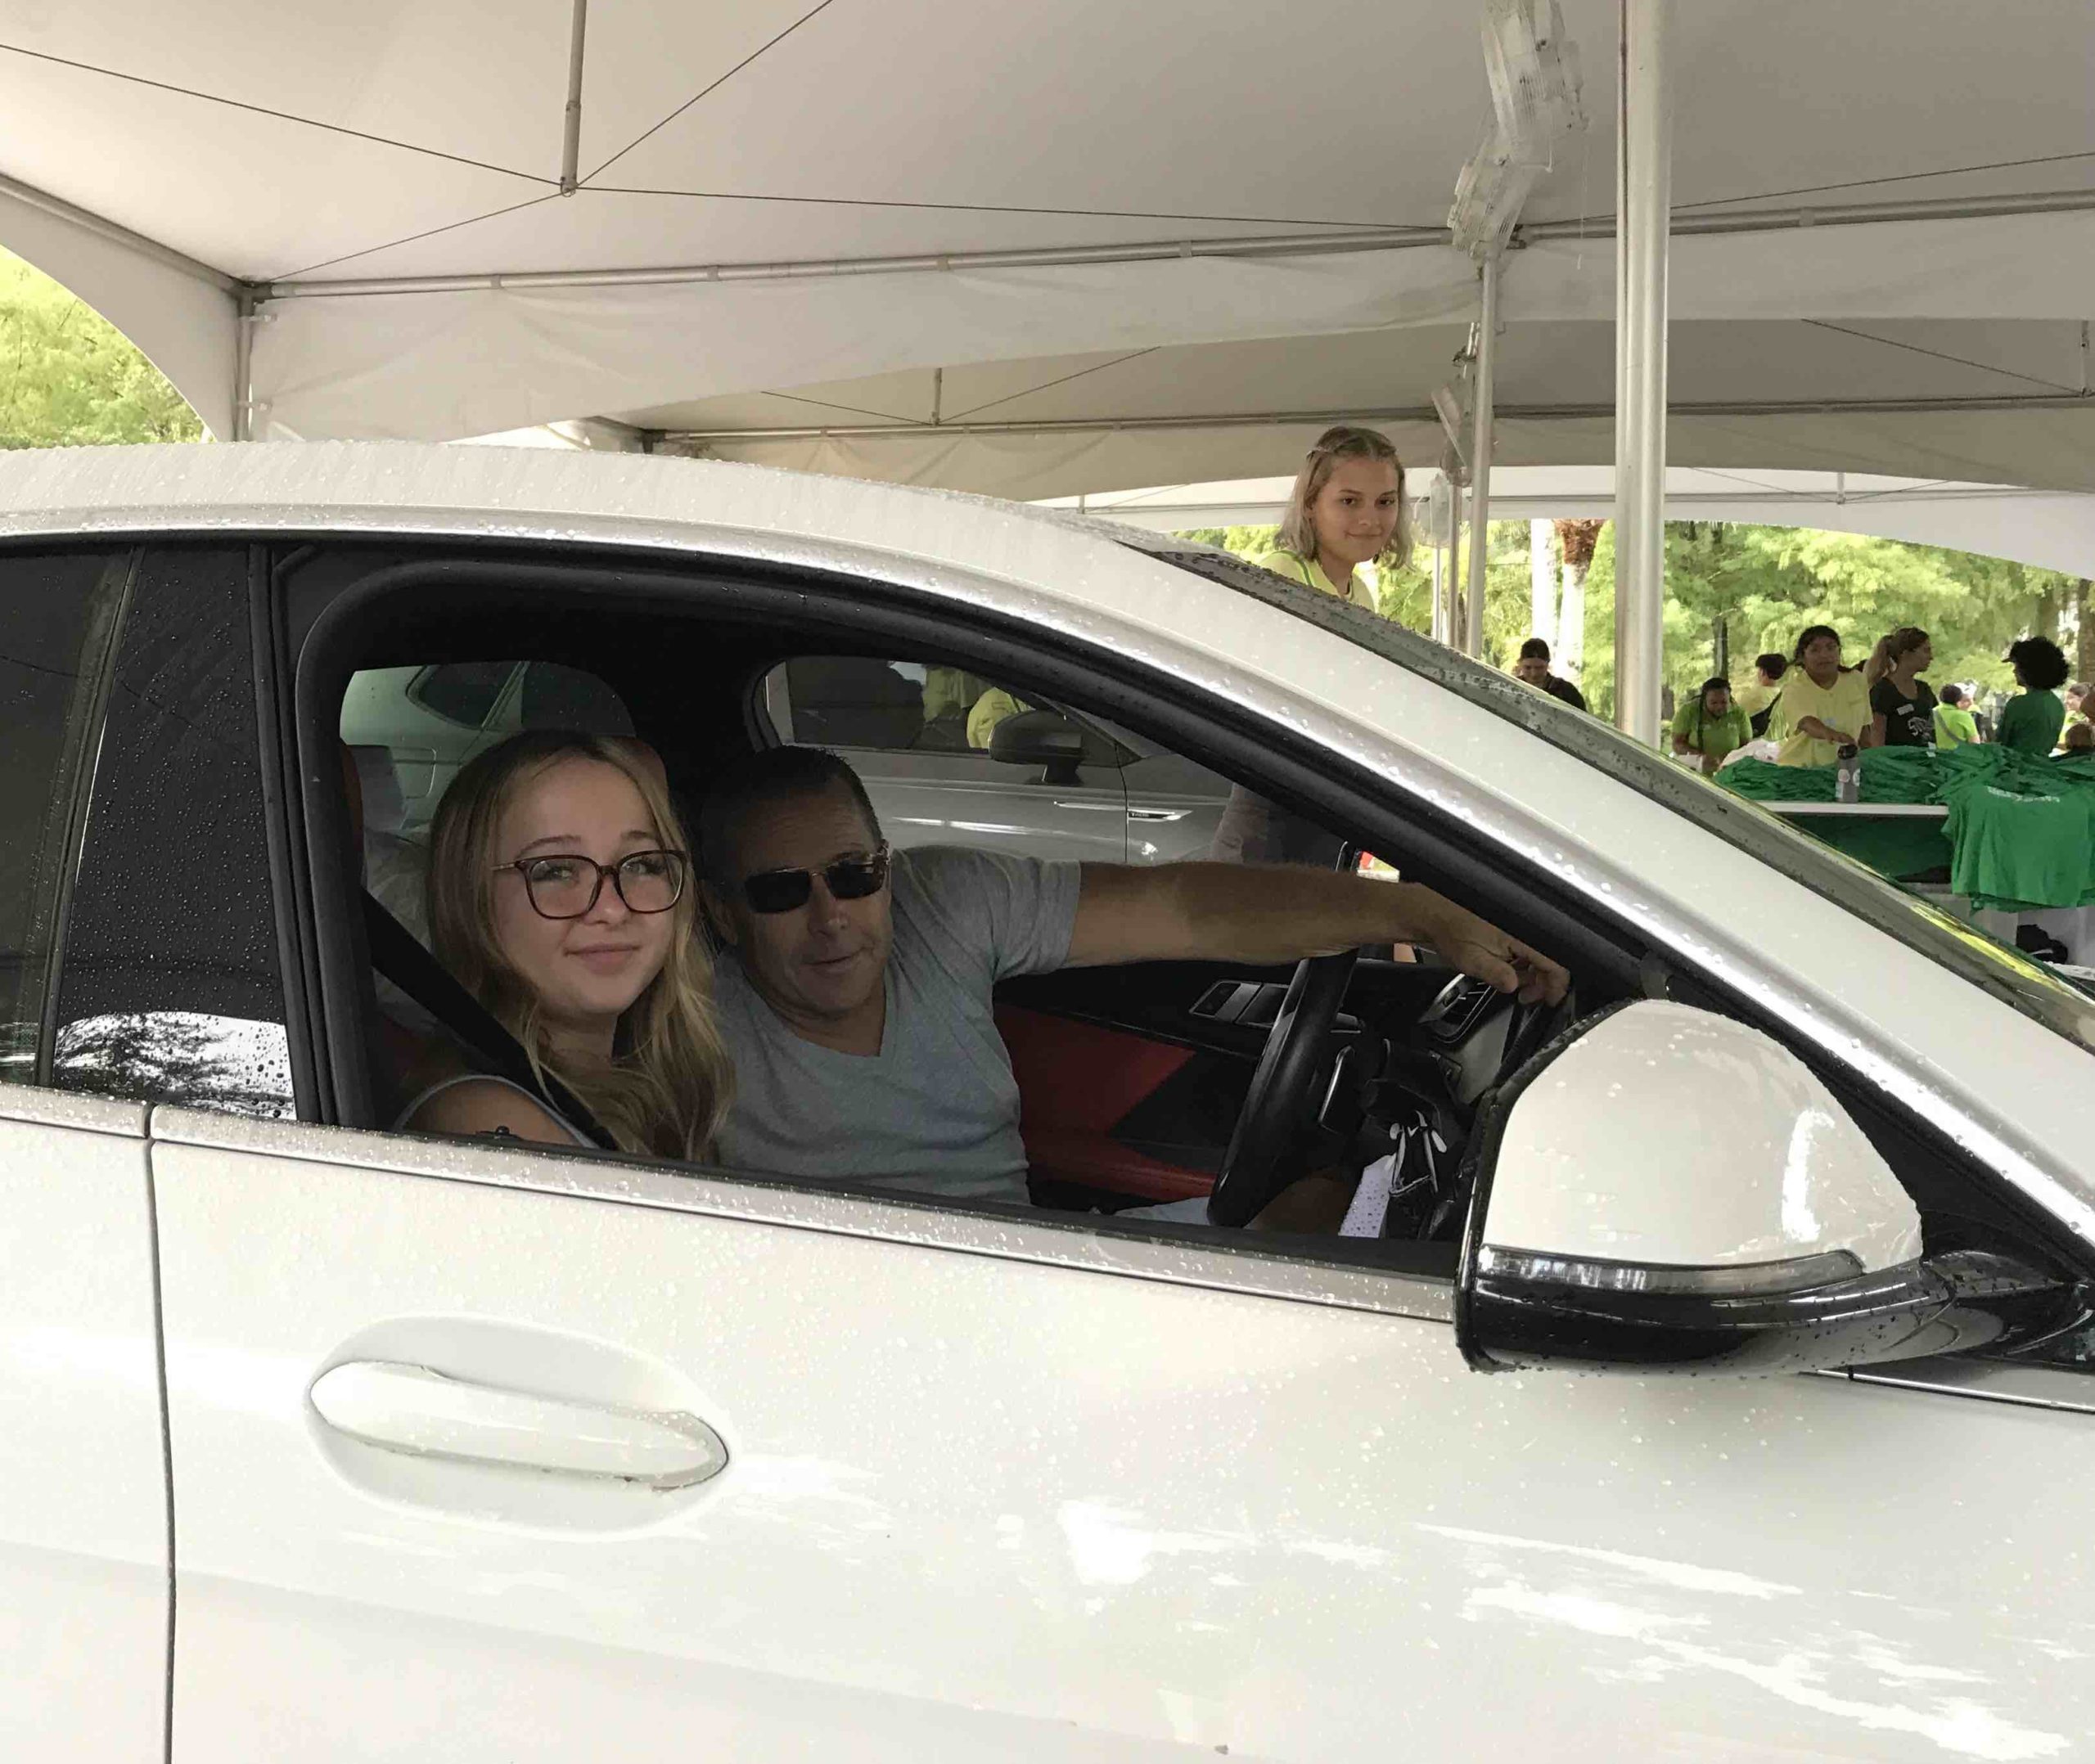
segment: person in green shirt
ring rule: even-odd
[[[2059,646],[2042,636],[2021,639],[2011,646],[2005,659],[2013,666],[2016,683],[2025,689],[2007,704],[1999,718],[1995,739],[1999,745],[2039,756],[2048,755],[2057,744],[2066,713],[2056,689],[2067,681],[2070,672]]]
[[[1945,685],[1934,713],[1935,745],[1940,749],[1963,745],[1977,743],[1981,740],[1973,716],[1969,708],[1970,694],[1953,682]]]
[[[1361,566],[1381,560],[1400,569],[1410,558],[1412,542],[1402,465],[1391,443],[1377,430],[1343,425],[1327,430],[1309,452],[1300,469],[1273,550],[1258,560],[1263,566],[1301,584],[1373,611],[1379,610],[1374,587],[1359,574]]]
[[[1713,677],[1704,682],[1698,694],[1682,704],[1669,727],[1675,754],[1699,756],[1699,769],[1706,776],[1713,776],[1731,752],[1751,740],[1750,719],[1746,709],[1733,704],[1729,682],[1723,677]]]

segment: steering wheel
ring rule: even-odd
[[[1300,1172],[1291,1168],[1291,1157],[1309,1123],[1306,1112],[1309,1088],[1358,958],[1356,948],[1301,961],[1276,1016],[1208,1201],[1208,1217],[1213,1224],[1235,1226],[1245,1226]]]

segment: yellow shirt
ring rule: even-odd
[[[1292,581],[1351,602],[1372,612],[1380,611],[1374,589],[1355,571],[1344,589],[1330,580],[1315,559],[1306,560],[1286,550],[1275,550],[1256,560],[1260,565]]]
[[[989,749],[995,728],[1003,721],[1028,708],[1002,687],[991,687],[978,699],[970,712],[966,722],[966,735],[970,748],[983,750]]]
[[[1757,673],[1751,683],[1734,691],[1732,697],[1734,707],[1745,711],[1749,719],[1759,714],[1782,691],[1781,682],[1771,686],[1761,684]]]
[[[1840,673],[1829,687],[1821,688],[1800,665],[1786,673],[1782,683],[1782,696],[1771,720],[1770,734],[1780,741],[1777,763],[1789,766],[1822,766],[1836,763],[1837,745],[1797,732],[1797,723],[1809,716],[1858,740],[1872,725],[1868,686],[1860,669]]]

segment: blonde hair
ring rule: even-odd
[[[1930,642],[1927,632],[1916,627],[1902,627],[1880,639],[1865,666],[1865,680],[1872,686],[1889,674],[1900,659]]]
[[[1341,425],[1327,430],[1309,452],[1296,478],[1278,533],[1279,547],[1311,562],[1318,558],[1318,547],[1310,511],[1340,461],[1359,459],[1388,463],[1395,469],[1397,480],[1398,518],[1390,538],[1377,560],[1399,569],[1408,566],[1414,544],[1410,512],[1404,494],[1404,470],[1394,448],[1385,435],[1372,429]]]
[[[635,785],[664,847],[689,850],[658,760],[638,744],[588,734],[543,730],[516,736],[472,759],[448,789],[435,818],[428,874],[429,920],[434,952],[460,982],[519,1042],[538,1076],[556,1076],[607,1130],[620,1150],[694,1162],[708,1155],[732,1095],[732,1065],[711,1006],[711,958],[696,927],[697,889],[688,885],[674,909],[672,934],[665,965],[619,1020],[619,1048],[608,1061],[554,1056],[540,998],[501,953],[494,918],[495,841],[502,815],[520,785],[564,759],[588,758],[614,768]]]

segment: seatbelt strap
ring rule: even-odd
[[[549,1073],[541,1081],[519,1043],[374,896],[366,890],[362,898],[367,946],[374,969],[425,1009],[485,1065],[491,1075],[502,1077],[547,1102],[593,1143],[605,1150],[618,1150],[613,1139],[564,1084]]]

